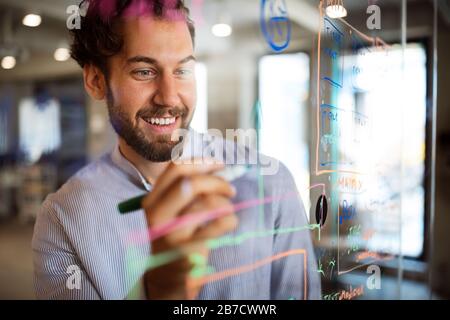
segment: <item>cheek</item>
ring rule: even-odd
[[[120,105],[123,110],[134,117],[135,114],[146,104],[147,98],[145,94],[146,90],[135,83],[132,84],[128,81],[124,81],[120,82],[116,82],[115,85],[111,84],[111,90],[112,90],[116,105]]]
[[[180,95],[183,101],[183,104],[192,112],[195,108],[197,100],[197,90],[195,81],[184,85],[180,91],[181,93]]]

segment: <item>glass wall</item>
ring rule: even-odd
[[[326,300],[369,299],[429,299],[431,282],[449,292],[450,258],[446,249],[448,222],[447,189],[442,192],[440,208],[440,248],[433,267],[434,186],[436,134],[436,54],[437,20],[444,26],[442,57],[443,65],[450,65],[447,50],[450,37],[450,10],[440,3],[438,16],[433,5],[439,1],[419,0],[343,0],[187,0],[196,28],[195,51],[196,60],[197,102],[192,128],[201,132],[213,129],[226,135],[227,129],[256,129],[257,134],[248,145],[264,154],[283,161],[291,173],[307,213],[308,225],[301,231],[309,234],[313,240],[317,270],[311,270],[321,278],[322,298]],[[57,61],[54,54],[56,49],[68,49],[67,7],[79,1],[48,0],[41,3],[42,24],[34,29],[22,25],[23,13],[35,8],[34,1],[0,1],[0,57],[2,64],[0,70],[0,299],[33,296],[30,240],[35,216],[44,198],[65,183],[75,172],[113,147],[117,138],[109,123],[105,102],[92,100],[85,92],[82,71],[73,60]],[[448,121],[441,120],[442,149],[447,150],[448,130]],[[442,186],[447,187],[450,170],[441,169]],[[449,106],[447,93],[441,90],[443,108]],[[20,283],[13,292],[9,283]],[[15,55],[15,66],[8,57]],[[442,155],[441,163],[450,162]]]

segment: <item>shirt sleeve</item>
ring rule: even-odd
[[[90,280],[75,252],[57,216],[55,205],[47,200],[42,206],[37,216],[32,243],[34,271],[34,281],[36,296],[39,299],[74,300],[96,300],[101,298],[97,290]]]
[[[274,250],[273,254],[284,258],[276,259],[272,264],[271,285],[271,298],[275,300],[317,300],[321,298],[321,284],[311,237],[311,226],[308,221],[304,207],[292,176],[286,167],[280,163],[280,171],[274,186],[278,189],[273,191],[280,199],[276,214],[275,229],[281,231],[275,234],[273,246]]]

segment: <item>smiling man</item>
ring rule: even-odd
[[[274,175],[265,176],[262,190],[259,166],[249,164],[244,175],[230,183],[214,174],[221,169],[228,153],[248,153],[247,148],[237,146],[234,142],[208,138],[189,129],[196,102],[194,39],[194,26],[182,1],[134,1],[128,0],[106,1],[91,0],[81,3],[89,6],[80,28],[73,30],[72,57],[82,66],[86,91],[94,99],[106,101],[111,123],[118,137],[116,148],[75,175],[61,189],[47,197],[37,218],[33,240],[36,292],[39,299],[121,299],[138,297],[145,299],[320,299],[320,282],[309,232],[311,228],[291,175],[282,164]],[[219,210],[221,214],[206,222],[185,225],[156,237],[152,232],[153,228],[169,223],[180,217]],[[214,155],[214,160],[177,164],[172,157],[173,150],[181,145],[185,159],[202,157],[205,146],[204,141],[222,146],[222,153]],[[117,203],[147,192],[140,210],[124,216],[118,213]],[[180,129],[189,130],[189,135],[183,139],[175,133]],[[262,193],[267,197],[255,203]]]

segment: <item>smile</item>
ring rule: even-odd
[[[174,117],[170,117],[172,118],[144,118],[143,120],[150,124],[155,125],[164,126],[168,126],[175,123],[176,122],[176,118]]]

